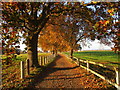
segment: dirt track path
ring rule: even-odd
[[[43,72],[35,78],[34,84],[30,87],[28,88],[41,89],[39,90],[44,89],[50,88],[49,89],[49,90],[55,88],[71,88],[73,90],[77,89],[78,90],[84,89],[87,88],[87,90],[95,90],[99,88],[99,90],[111,90],[109,89],[113,90],[113,88],[111,87],[108,88],[108,83],[107,83],[101,79],[97,77],[93,74],[89,73],[86,72],[86,70],[76,66],[76,64],[71,63],[68,59],[68,58],[63,55],[59,54],[56,59],[56,60],[51,63],[45,70],[44,72]]]

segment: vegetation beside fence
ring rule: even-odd
[[[72,60],[73,61],[79,66],[87,70],[87,72],[90,72],[103,79],[104,80],[105,80],[109,83],[114,86],[119,90],[120,90],[120,67],[104,66],[106,65],[94,62],[87,60],[83,60],[79,58],[73,57]]]
[[[17,59],[12,61],[12,63],[8,65],[4,64],[3,63],[2,70],[2,86],[0,86],[1,87],[4,89],[9,88],[23,88],[27,87],[32,80],[35,74],[36,75],[38,72],[42,71],[42,68],[35,68],[29,67],[29,60],[27,58],[27,54],[25,54],[17,56]],[[48,53],[43,53],[45,54],[41,53],[43,54],[39,54],[38,58],[40,63],[40,61],[44,62],[42,65],[42,66],[46,66],[53,61],[54,58],[52,57],[54,56]],[[40,58],[41,57],[44,59],[40,60]]]
[[[118,54],[117,54],[112,51],[82,51],[78,52],[74,52],[74,57],[70,60],[75,63],[79,66],[87,70],[87,72],[90,72],[101,78],[117,88],[119,89],[117,90],[120,90],[120,63]],[[66,54],[69,58],[69,52],[64,52],[64,54]]]

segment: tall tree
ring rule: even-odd
[[[3,2],[2,5],[2,17],[3,21],[4,21],[2,25],[3,27],[3,36],[6,40],[7,38],[6,43],[9,41],[9,43],[14,44],[13,43],[13,41],[17,43],[18,40],[19,42],[19,38],[15,38],[22,33],[23,37],[26,39],[25,42],[27,46],[28,52],[28,59],[30,59],[31,66],[33,66],[38,67],[37,48],[38,40],[38,36],[39,34],[46,24],[49,19],[50,21],[50,17],[53,16],[55,17],[61,15],[67,15],[68,11],[71,14],[73,14],[73,10],[75,12],[74,14],[78,13],[79,14],[83,17],[82,18],[84,17],[84,21],[88,22],[91,28],[88,28],[90,32],[86,34],[86,36],[90,36],[94,41],[94,38],[97,38],[102,40],[103,37],[107,40],[112,37],[116,39],[113,40],[116,44],[117,50],[119,46],[119,33],[118,26],[119,22],[118,20],[115,24],[114,21],[114,16],[111,15],[116,13],[113,12],[118,11],[118,3],[104,2],[97,2],[99,3],[94,2],[86,4],[82,3],[77,3],[79,2],[74,3],[68,2],[67,3],[63,2],[58,3],[50,2]],[[90,14],[92,15],[94,14],[94,17],[92,18],[91,19]],[[90,11],[94,11],[94,13],[90,13],[92,12]],[[13,40],[12,43],[11,42],[11,40]],[[12,36],[13,34],[13,38]]]
[[[22,34],[22,38],[23,36],[25,39],[24,43],[28,46],[27,47],[28,58],[30,61],[31,66],[35,67],[39,67],[37,54],[38,36],[39,34],[49,19],[49,17],[54,16],[59,16],[61,14],[66,13],[64,12],[68,11],[69,7],[66,7],[65,2],[32,2],[2,2],[2,14],[3,24],[2,22],[3,30],[2,28],[4,35],[3,34],[4,39],[2,40],[6,40],[6,44],[7,42],[6,38],[12,42],[15,41],[13,42],[17,41],[15,37],[13,37],[11,38],[12,32],[18,32],[14,35],[17,36],[17,34]],[[13,40],[13,41],[10,40],[14,39]],[[10,48],[9,46],[8,48]],[[8,32],[10,33],[7,33]]]
[[[66,51],[70,50],[70,47],[65,39],[65,34],[64,34],[62,29],[61,31],[61,29],[58,25],[54,25],[48,24],[49,25],[45,28],[43,30],[40,34],[41,36],[39,38],[39,47],[40,47],[45,51],[50,51],[54,53],[52,54],[57,54],[57,51]]]
[[[2,15],[4,22],[2,25],[3,25],[3,31],[13,32],[17,32],[19,35],[21,31],[22,35],[23,33],[23,37],[27,40],[25,42],[27,46],[28,59],[30,60],[31,66],[36,67],[40,66],[38,65],[37,48],[38,40],[38,36],[42,29],[45,25],[48,20],[50,15],[53,10],[54,10],[56,4],[55,3],[39,2],[3,2],[2,5],[2,10],[3,8]],[[8,36],[8,33],[6,32],[4,36]],[[9,40],[10,38],[10,40],[15,38],[16,37],[12,38],[8,37]],[[54,12],[52,13],[53,15],[54,13]],[[12,35],[10,34],[9,34],[10,36]],[[15,35],[17,35],[16,33]],[[11,29],[13,30],[10,30]]]

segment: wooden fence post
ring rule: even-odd
[[[46,64],[46,57],[44,55],[44,64]]]
[[[42,61],[43,59],[43,67],[45,64],[44,59],[44,55]]]
[[[42,58],[42,64],[44,67],[44,55]]]
[[[48,60],[49,58],[49,63],[50,61],[51,56],[49,56]]]
[[[116,82],[120,87],[120,68],[114,68],[116,73]],[[119,88],[118,90],[120,90]]]
[[[41,66],[43,66],[43,57],[41,55]]]
[[[47,56],[45,56],[46,64],[48,63],[47,60]]]
[[[44,66],[46,63],[46,57],[44,55]]]
[[[20,65],[21,63],[21,68],[20,66],[21,70],[21,79],[23,79],[25,74],[24,73],[24,61],[21,61]]]
[[[89,63],[87,59],[87,72],[89,72]]]
[[[80,67],[80,58],[78,58],[78,64]]]
[[[26,72],[28,76],[30,74],[30,70],[29,59],[27,59],[26,62]]]
[[[48,56],[48,60],[50,63],[50,56]]]
[[[46,60],[48,64],[48,56],[46,56]]]
[[[39,65],[41,65],[41,55],[39,58]]]

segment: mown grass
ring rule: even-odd
[[[74,52],[73,56],[79,58],[92,61],[101,63],[105,63],[109,65],[114,65],[115,66],[120,64],[120,63],[119,59],[118,54],[117,54],[112,51],[82,51],[78,52]],[[69,52],[65,52],[65,54],[69,55]]]

